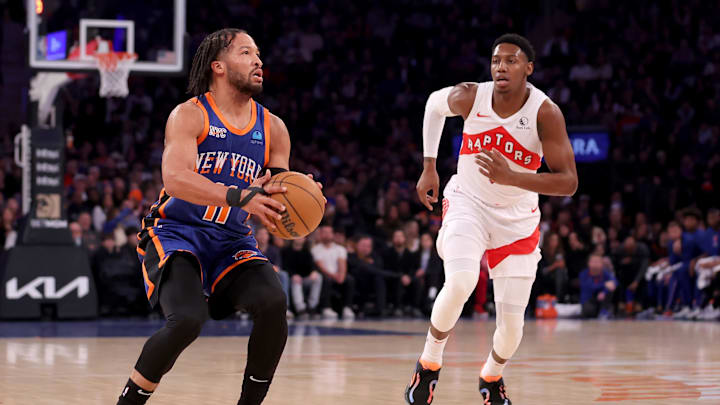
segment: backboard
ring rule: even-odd
[[[88,71],[97,69],[93,53],[122,52],[136,53],[138,58],[131,68],[131,72],[145,72],[158,74],[183,72],[185,58],[186,0],[27,0],[27,23],[29,35],[29,63],[31,68],[38,70],[71,71]]]

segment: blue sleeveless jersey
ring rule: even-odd
[[[163,190],[143,222],[143,229],[138,236],[139,240],[137,251],[141,261],[147,296],[152,306],[158,302],[160,285],[164,266],[175,253],[182,252],[193,255],[197,260],[204,292],[210,297],[219,283],[228,273],[241,265],[268,261],[260,251],[247,220],[250,214],[237,207],[222,207],[197,205],[169,195]],[[260,104],[251,99],[251,119],[246,127],[241,129],[233,127],[222,115],[209,92],[202,96],[191,100],[204,111],[204,130],[197,140],[198,148],[195,171],[212,181],[241,189],[247,188],[259,174],[268,161],[270,144],[270,112]]]
[[[196,160],[196,172],[214,182],[241,189],[247,188],[259,174],[268,161],[270,143],[269,130],[270,122],[269,111],[260,104],[251,99],[251,119],[247,126],[241,129],[234,127],[225,119],[213,100],[212,96],[209,92],[202,96],[192,99],[204,112],[205,122],[202,134],[198,139],[198,154]],[[238,207],[222,207],[198,205],[168,195],[163,190],[158,201],[154,204],[148,217],[191,225],[212,229],[238,235],[249,235],[251,230],[246,222],[250,214]]]

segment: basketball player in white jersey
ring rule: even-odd
[[[404,394],[408,404],[431,404],[438,379],[444,347],[466,301],[477,284],[482,256],[486,253],[494,286],[497,320],[492,349],[480,373],[480,392],[486,405],[511,405],[502,378],[503,369],[518,347],[523,334],[524,316],[540,255],[538,247],[540,213],[538,209],[538,194],[568,196],[575,194],[578,182],[574,158],[561,111],[544,93],[526,81],[533,71],[534,51],[528,40],[516,34],[504,34],[492,46],[491,69],[492,81],[483,83],[463,83],[433,92],[427,101],[423,125],[424,170],[417,184],[417,191],[421,201],[429,210],[438,201],[439,179],[436,169],[436,158],[445,118],[458,115],[464,118],[463,138],[456,175],[451,178],[444,191],[443,208],[443,224],[437,239],[438,252],[444,261],[446,281],[434,304],[425,347]],[[537,174],[543,155],[550,172]]]

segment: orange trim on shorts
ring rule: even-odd
[[[224,269],[213,283],[211,287],[211,293],[214,292],[215,287],[217,284],[226,274],[239,265],[245,262],[252,260],[262,260],[267,261],[268,259],[258,256],[254,256],[244,259],[240,260]]]
[[[157,267],[162,267],[162,263],[164,263],[165,259],[165,252],[159,239],[155,233],[153,228],[149,228],[149,234],[158,253],[160,260],[161,258],[161,264]]]
[[[264,110],[264,124],[265,148],[264,165],[267,166],[269,161],[270,149],[270,121],[271,119],[269,110],[266,107]]]
[[[204,105],[199,101],[198,97],[195,97],[191,100],[202,109],[204,117],[204,127],[200,137],[197,138],[197,145],[200,145],[207,137],[209,133],[209,116],[207,111]]]
[[[137,252],[143,256],[145,256],[146,252],[138,246],[137,245],[136,250]]]
[[[252,98],[250,99],[251,105],[251,118],[249,122],[244,129],[240,129],[235,127],[230,124],[228,120],[226,120],[217,106],[211,93],[207,92],[205,95],[208,101],[210,106],[223,124],[226,128],[235,134],[240,136],[244,135],[248,132],[253,128],[256,122],[257,118],[257,106],[255,102]]]
[[[163,219],[166,218],[165,212],[164,212],[167,205],[172,199],[172,197],[170,197],[159,207],[158,212]]]
[[[532,234],[528,237],[494,249],[490,249],[486,251],[488,265],[491,269],[495,267],[499,264],[506,258],[511,255],[524,255],[532,253],[537,247],[539,242],[540,234],[539,225]]]
[[[150,299],[155,288],[155,286],[150,280],[148,276],[144,261],[142,263],[142,272],[145,283],[148,285],[148,289],[146,293],[148,299]]]
[[[158,205],[159,201],[161,200],[165,193],[165,188],[163,187],[160,191],[158,199],[156,202],[154,202],[150,208],[150,210],[154,210]]]

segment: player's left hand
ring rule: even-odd
[[[498,184],[507,185],[511,185],[514,172],[510,168],[502,154],[495,149],[489,150],[483,149],[475,157],[476,164],[479,166],[479,171],[493,182]]]
[[[316,183],[321,190],[323,189],[323,184],[317,181],[316,182]],[[309,173],[307,175],[309,178],[314,180],[314,178],[313,174]],[[326,199],[323,194],[323,198],[326,205],[327,203],[327,199]]]

